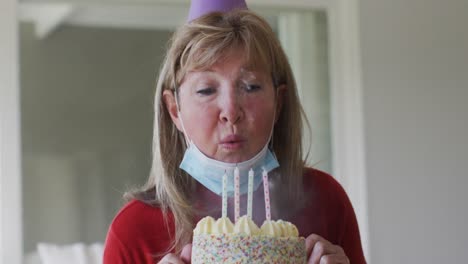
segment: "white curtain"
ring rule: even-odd
[[[308,150],[308,146],[311,146],[310,153],[306,163],[316,168],[332,173],[331,137],[330,124],[330,107],[328,63],[328,50],[327,27],[326,16],[324,12],[316,11],[308,11],[304,12],[293,11],[289,12],[281,12],[278,17],[278,33],[280,41],[288,57],[295,76],[301,101],[311,126],[311,135],[305,126],[304,131],[304,139],[303,144],[305,152]]]

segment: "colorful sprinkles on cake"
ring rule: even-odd
[[[266,236],[250,236],[238,234],[210,235],[195,235],[193,242],[192,263],[306,263],[305,239],[296,237],[285,237],[272,239],[272,237]]]

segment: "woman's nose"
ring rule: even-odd
[[[221,107],[220,116],[220,120],[223,122],[234,124],[238,123],[242,118],[244,113],[243,112],[242,104],[241,103],[241,99],[238,94],[234,91],[232,92],[231,92],[225,96],[224,100],[221,100],[220,109]]]

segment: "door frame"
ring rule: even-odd
[[[272,7],[285,7],[294,8],[323,9],[327,12],[329,25],[330,92],[331,104],[333,169],[335,178],[343,185],[354,206],[360,227],[361,237],[366,258],[370,263],[368,220],[367,184],[365,166],[364,124],[363,115],[363,95],[361,79],[361,62],[359,37],[359,0],[249,0],[249,5]],[[19,60],[18,19],[17,10],[18,0],[2,0],[0,4],[0,53],[0,190],[0,263],[22,263],[23,254],[21,153]],[[180,3],[187,4],[189,0],[147,0],[142,2],[157,4]],[[103,2],[109,3],[108,1],[96,0]]]
[[[4,0],[0,2],[0,58],[0,264],[7,263],[22,263],[22,242],[23,238],[22,229],[21,174],[21,164],[20,121],[19,68],[17,7],[17,0]]]

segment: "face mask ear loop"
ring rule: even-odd
[[[270,143],[269,143],[271,151],[272,149],[273,151],[273,136],[275,131],[276,119],[277,110],[278,98],[278,89],[276,89],[276,100],[275,111],[273,113],[273,124],[271,125],[270,140],[269,138]]]
[[[276,159],[276,155],[274,151],[273,144],[274,127],[276,122],[277,108],[277,103],[278,93],[279,89],[276,89],[276,101],[274,113],[272,126],[269,138],[269,147]]]
[[[180,107],[178,102],[178,98],[177,89],[174,90],[175,99],[177,110],[178,115],[180,120],[183,131],[184,136],[187,149],[190,146],[191,142],[186,132],[183,122],[180,110]]]

